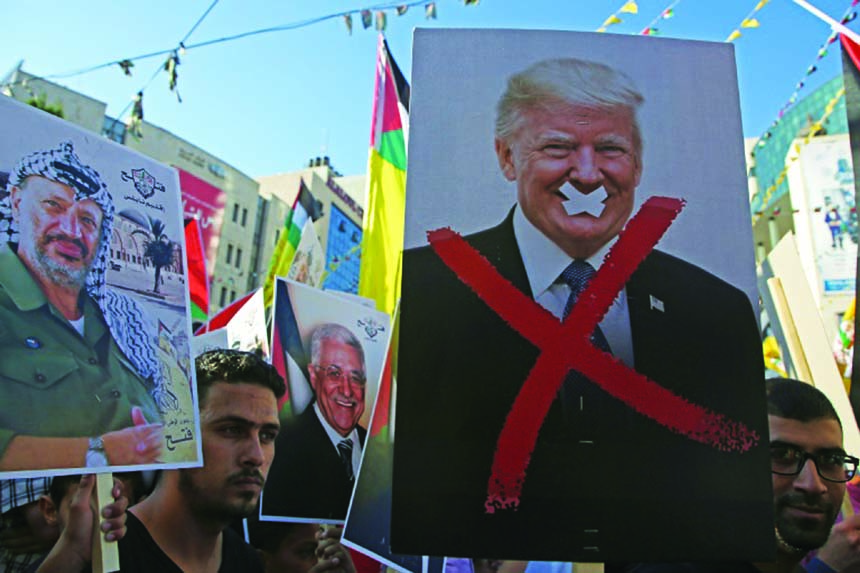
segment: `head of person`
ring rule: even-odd
[[[643,142],[636,113],[644,99],[628,76],[604,64],[572,58],[543,60],[510,77],[497,106],[495,133],[495,147],[500,167],[505,178],[517,184],[517,202],[529,222],[573,258],[587,259],[619,233],[630,216],[634,205],[634,192],[641,178]],[[576,210],[576,200],[601,188],[607,193],[601,213],[597,216]],[[564,204],[569,199],[573,205],[569,213]]]
[[[236,350],[218,349],[201,354],[196,360],[196,371],[204,467],[178,470],[178,488],[194,513],[227,522],[240,517],[246,517],[254,512],[274,455],[274,443],[280,426],[278,419],[278,399],[286,393],[284,381],[274,368],[255,354]]]
[[[17,242],[17,254],[41,284],[80,289],[86,284],[90,272],[99,260],[103,266],[108,252],[113,214],[112,200],[97,171],[82,162],[75,152],[71,142],[63,142],[56,148],[27,155],[20,160],[10,174],[8,203],[10,220],[5,227],[9,241]]]
[[[767,383],[767,393],[771,467],[774,496],[775,527],[778,549],[782,553],[799,555],[824,545],[840,508],[846,487],[845,482],[852,477],[857,458],[851,458],[844,452],[842,426],[834,407],[824,394],[809,384],[791,379],[769,379]]]
[[[69,510],[72,498],[77,490],[81,478],[80,475],[65,475],[63,476],[55,476],[51,480],[47,495],[42,496],[39,500],[39,506],[47,523],[57,526],[61,532],[69,521]]]
[[[364,354],[361,344],[352,332],[338,324],[329,323],[318,327],[313,333],[311,339],[309,372],[310,382],[322,415],[333,429],[345,437],[356,427],[365,407],[366,372]]]
[[[318,543],[316,537],[320,525],[311,523],[294,523],[253,521],[249,520],[249,541],[259,551],[263,561],[266,573],[308,573],[317,563],[318,559],[316,553]]]

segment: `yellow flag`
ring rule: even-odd
[[[743,20],[741,24],[741,27],[746,28],[758,28],[760,25],[759,21],[755,18],[749,18],[744,20]]]
[[[740,37],[741,37],[741,33],[736,29],[730,34],[726,40],[726,42],[731,42],[735,40]]]
[[[638,6],[634,0],[629,0],[620,10],[620,12],[628,13],[633,14],[638,14]]]
[[[758,11],[762,9],[769,1],[770,0],[760,0],[756,6],[754,10],[754,11]]]
[[[604,28],[610,25],[615,24],[621,23],[622,21],[619,17],[613,14],[613,15],[606,19],[602,26]]]

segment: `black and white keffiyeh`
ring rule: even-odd
[[[145,319],[143,310],[138,303],[129,297],[106,288],[105,277],[109,256],[114,216],[114,207],[112,197],[97,171],[81,162],[69,140],[55,148],[32,153],[21,158],[9,175],[8,192],[14,186],[19,187],[24,180],[32,176],[40,176],[68,186],[75,191],[75,200],[92,199],[103,211],[103,219],[98,249],[86,279],[86,292],[94,300],[101,310],[111,334],[122,352],[135,368],[140,376],[150,382],[157,389],[162,385],[163,377],[161,366],[155,355],[156,335]],[[16,244],[19,240],[17,223],[12,219],[11,195],[7,194],[0,201],[0,240]]]

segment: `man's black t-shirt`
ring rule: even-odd
[[[133,513],[127,512],[127,532],[124,538],[119,541],[120,569],[122,573],[182,573],[181,569],[168,557],[156,543],[142,522]],[[242,540],[232,529],[228,528],[223,531],[222,558],[219,573],[264,573],[263,565],[256,551]]]

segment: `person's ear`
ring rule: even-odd
[[[18,220],[20,201],[21,203],[21,196],[22,192],[19,186],[11,186],[10,203],[12,211],[12,218]]]
[[[317,385],[320,378],[317,372],[315,365],[309,362],[308,367],[309,382],[311,387],[315,394],[319,393],[318,392]]]
[[[49,495],[43,495],[38,499],[39,508],[46,522],[52,526],[58,525],[59,518],[58,509],[51,499]]]
[[[500,168],[504,176],[508,181],[512,181],[516,180],[516,171],[513,154],[513,150],[510,144],[504,140],[496,136],[495,141],[495,149]]]

